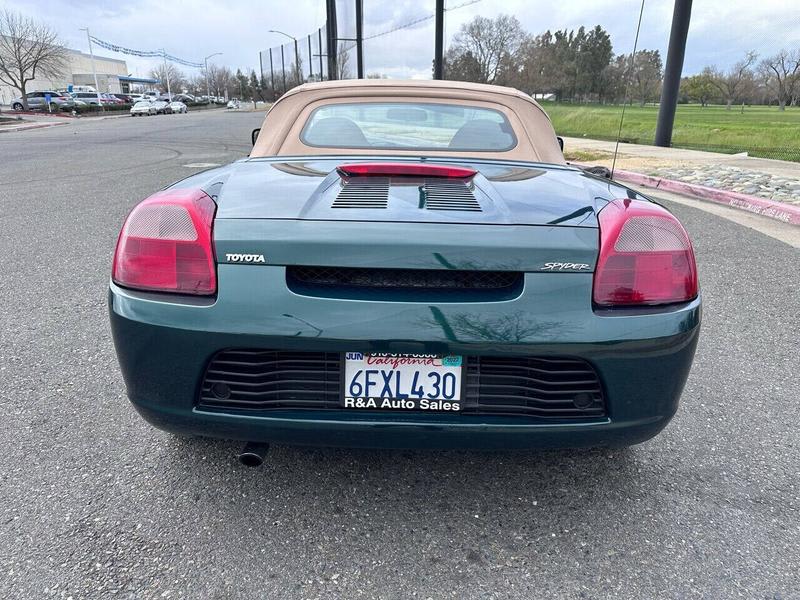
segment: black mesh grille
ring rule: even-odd
[[[512,415],[549,418],[588,418],[605,416],[606,409],[600,382],[596,371],[582,359],[517,357],[468,357],[466,362],[465,385],[462,414],[485,414]],[[283,408],[318,409],[339,409],[342,355],[337,353],[242,350],[227,350],[217,354],[209,364],[202,384],[199,404],[205,408],[265,410]]]
[[[447,290],[502,290],[514,288],[522,284],[523,272],[407,269],[322,267],[316,266],[289,266],[287,270],[287,277],[291,280],[315,286],[366,287],[372,288]]]

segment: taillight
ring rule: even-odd
[[[698,292],[697,270],[691,242],[684,228],[674,216],[659,205],[644,201],[627,199],[612,201],[599,212],[600,240],[600,253],[594,277],[593,295],[594,303],[601,306],[654,305],[684,302],[694,299]]]
[[[212,242],[212,225],[216,206],[212,199],[200,189],[171,189],[157,193],[138,204],[129,215],[124,224],[119,237],[113,262],[112,279],[118,285],[136,289],[199,295],[210,295],[216,292],[216,273]]]

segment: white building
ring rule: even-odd
[[[38,78],[28,83],[26,88],[28,92],[43,90],[60,90],[67,89],[69,85],[80,86],[95,86],[91,58],[89,54],[75,50],[67,49],[67,67],[64,73],[57,77],[51,78]],[[152,84],[156,80],[130,77],[126,62],[122,60],[95,56],[94,61],[100,92],[123,93],[130,91],[130,85],[135,83]],[[19,91],[12,87],[0,82],[0,104],[8,105],[12,99],[19,96]]]

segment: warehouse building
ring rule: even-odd
[[[92,61],[90,55],[76,50],[67,49],[67,66],[64,73],[57,77],[51,78],[37,78],[27,84],[27,91],[50,90],[59,90],[68,89],[70,85],[75,86],[90,86],[94,88],[95,82],[92,70]],[[127,63],[123,60],[102,57],[95,55],[94,62],[97,75],[97,80],[100,92],[117,93],[126,93],[130,91],[132,85],[140,84],[150,86],[158,81],[146,78],[138,78],[129,76]],[[19,91],[12,87],[0,82],[0,104],[8,105],[12,99],[19,96]]]

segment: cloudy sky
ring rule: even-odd
[[[57,30],[66,46],[87,52],[86,34],[79,29],[89,27],[94,36],[118,45],[141,50],[165,49],[171,54],[200,63],[205,55],[223,51],[223,56],[212,59],[235,69],[259,69],[258,51],[285,42],[285,38],[267,31],[274,28],[301,38],[325,23],[325,0],[238,0],[230,3],[217,0],[115,0],[3,0],[6,7],[47,22]],[[765,56],[785,46],[800,46],[800,0],[698,0],[694,2],[684,73],[691,74],[710,64],[726,68],[752,49]],[[484,0],[463,6],[471,0],[447,0],[446,37],[448,41],[461,25],[478,14],[491,17],[500,13],[514,14],[528,31],[537,34],[547,29],[570,28],[600,24],[610,32],[616,54],[631,52],[640,2],[636,0]],[[380,72],[393,77],[429,78],[433,49],[433,18],[434,0],[364,0],[365,37],[395,30],[365,42],[366,72]],[[665,57],[673,0],[646,0],[639,48],[660,49]],[[97,54],[126,59],[131,74],[145,76],[153,65],[152,61],[96,49]],[[348,15],[342,14],[340,20],[346,23]]]

